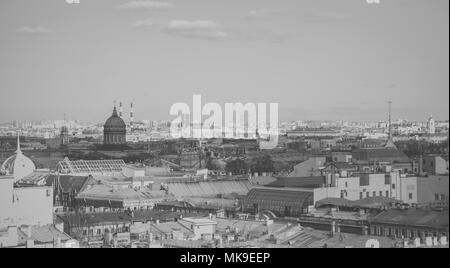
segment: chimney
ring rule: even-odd
[[[61,248],[61,239],[59,235],[58,235],[54,242],[54,247],[57,248]]]
[[[131,103],[130,106],[130,124],[132,128],[134,121],[134,110],[133,103]]]

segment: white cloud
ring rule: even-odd
[[[45,35],[46,34],[48,34],[52,32],[48,29],[40,26],[34,27],[24,26],[26,27],[24,27],[17,29],[17,32],[24,34]]]
[[[222,26],[212,21],[206,20],[191,21],[177,20],[172,20],[163,28],[163,32],[168,34],[180,36],[188,38],[194,38],[214,40],[222,40],[227,39],[232,37],[229,33],[225,32]]]
[[[154,25],[153,21],[150,19],[145,19],[143,20],[139,20],[131,23],[130,26],[133,27],[149,27]]]
[[[161,10],[166,10],[174,7],[174,4],[168,2],[152,1],[139,0],[137,1],[132,1],[116,6],[117,11],[118,10],[154,10],[152,11]]]
[[[267,19],[272,17],[280,13],[280,11],[269,9],[255,9],[257,10],[253,10],[249,11],[246,17],[246,19],[250,20],[254,20]]]

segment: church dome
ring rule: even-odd
[[[107,145],[122,145],[126,143],[126,124],[118,114],[115,106],[111,117],[107,120],[104,126],[104,144]]]
[[[104,126],[104,131],[106,132],[110,131],[111,132],[126,132],[126,125],[124,121],[118,116],[117,109],[114,107],[113,113],[111,117],[107,120]]]
[[[14,175],[14,181],[16,182],[23,178],[32,173],[36,170],[36,167],[32,160],[25,156],[20,149],[20,142],[18,136],[17,150],[15,154],[7,159],[0,167],[0,171],[9,175]]]

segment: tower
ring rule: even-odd
[[[392,101],[388,101],[388,108],[389,106],[388,115],[388,139],[391,140],[392,136],[392,128],[391,113],[391,109]]]
[[[427,122],[427,128],[428,134],[435,134],[436,132],[435,119],[434,121],[433,115],[430,115],[430,116]]]
[[[388,114],[388,140],[384,147],[388,148],[397,149],[397,148],[394,143],[392,137],[392,126],[391,109],[392,101],[388,101],[388,105],[389,109]]]
[[[131,102],[130,107],[130,126],[133,127],[134,119],[134,111],[133,102]]]
[[[123,105],[121,101],[119,104],[119,117],[122,118],[123,118]]]
[[[67,126],[66,125],[66,114],[64,114],[64,124],[61,129],[60,134],[60,144],[61,146],[65,146],[69,144],[70,142],[69,131]]]

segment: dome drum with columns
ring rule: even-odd
[[[116,107],[114,107],[113,113],[111,117],[107,120],[104,126],[104,145],[121,145],[126,144],[126,125],[122,118],[119,117]]]

